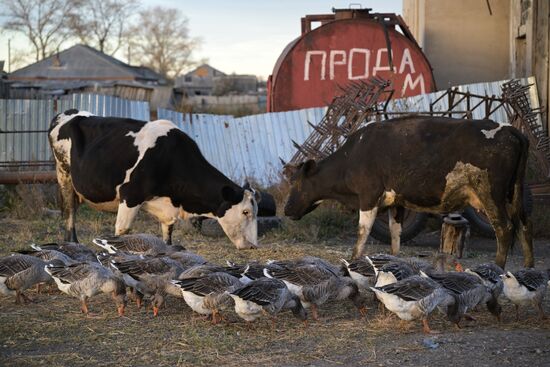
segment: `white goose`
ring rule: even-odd
[[[503,291],[505,296],[515,305],[516,313],[516,321],[519,320],[519,306],[522,305],[533,304],[538,311],[539,318],[544,320],[545,316],[542,306],[542,302],[548,286],[549,278],[548,271],[544,271],[532,269],[525,269],[515,272],[516,273],[507,272],[501,276],[503,283]]]
[[[415,275],[393,283],[380,287],[371,287],[371,289],[388,310],[396,314],[400,319],[408,321],[421,319],[423,323],[423,330],[426,334],[432,332],[429,325],[428,316],[436,307],[451,304],[455,302],[454,297],[445,289],[439,286],[439,284],[428,278]]]

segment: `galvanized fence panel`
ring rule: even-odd
[[[16,99],[0,100],[0,169],[14,169],[43,168],[52,169],[53,159],[47,136],[47,131],[51,121],[56,114],[72,108],[88,111],[100,116],[110,116],[125,117],[148,121],[150,117],[149,102],[125,100],[117,97],[93,94],[74,94],[57,99],[21,100]]]
[[[5,163],[14,161],[19,162],[24,166],[35,165],[39,162],[50,161],[52,158],[46,135],[47,126],[54,116],[53,104],[46,100],[0,100],[0,162]]]
[[[296,150],[292,142],[302,144],[313,130],[308,123],[318,124],[326,112],[326,108],[312,108],[302,110],[260,114],[236,118],[227,115],[185,114],[165,109],[157,110],[158,118],[172,121],[196,142],[207,160],[229,177],[237,182],[242,183],[245,179],[250,178],[263,185],[269,185],[279,181],[282,166],[280,158],[288,162]],[[46,131],[54,114],[72,108],[89,111],[97,115],[125,117],[148,121],[150,117],[148,102],[124,100],[116,97],[88,94],[76,94],[59,99],[55,102],[51,100],[0,100],[0,161],[47,161],[52,159],[46,133],[30,133],[30,131]],[[428,111],[431,103],[443,94],[442,91],[429,94],[391,101],[387,110],[398,112]],[[462,90],[481,95],[500,95],[503,81],[491,83],[480,83],[458,87]],[[448,101],[442,98],[435,106],[434,110],[448,110]],[[531,88],[531,99],[533,107],[539,107],[535,86]],[[503,109],[494,119],[500,122],[507,122],[507,117]],[[459,105],[457,109],[466,111],[466,105]],[[523,83],[533,83],[535,78],[529,78]],[[479,118],[484,117],[475,112],[474,117]]]
[[[318,124],[326,112],[326,108],[311,108],[302,110],[254,115],[237,118],[226,116],[186,114],[164,109],[157,110],[159,118],[171,120],[182,130],[195,140],[206,158],[216,167],[230,178],[241,183],[248,177],[263,185],[273,184],[279,181],[282,167],[281,159],[289,161],[296,150],[292,141],[302,144],[313,130],[308,123]],[[388,112],[426,112],[430,110],[430,105],[445,93],[443,91],[390,101]],[[500,96],[502,92],[501,87],[506,81],[481,83],[459,86],[459,90],[475,94]],[[449,101],[443,97],[433,105],[433,111],[445,111],[449,109]],[[491,117],[498,122],[509,122],[505,111],[502,107]],[[531,89],[531,99],[533,107],[539,107],[535,85]],[[453,109],[459,111],[466,111],[468,106],[464,100]],[[473,118],[484,118],[484,112],[476,109]],[[521,80],[525,84],[534,84],[534,78]],[[461,117],[457,113],[452,117]]]
[[[280,159],[289,160],[294,152],[293,140],[301,144],[313,130],[307,123],[318,124],[326,112],[326,108],[312,108],[303,110],[253,115],[237,118],[223,115],[185,114],[165,109],[158,109],[157,114],[159,119],[171,120],[194,140],[207,160],[222,172],[235,181],[241,183],[250,178],[263,185],[269,185],[279,180],[282,166]]]

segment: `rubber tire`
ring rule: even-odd
[[[495,238],[495,233],[493,228],[484,214],[471,207],[469,207],[464,210],[463,215],[469,222],[472,229],[475,233],[487,238]],[[523,196],[523,200],[525,209],[528,215],[531,215],[533,208],[533,198],[532,193],[530,189],[527,185],[524,185]]]
[[[426,213],[416,212],[411,210],[405,209],[404,220],[402,225],[401,242],[404,243],[411,240],[424,230],[428,216]],[[388,224],[388,215],[387,210],[385,210],[379,214],[376,219],[371,230],[370,236],[383,243],[391,244],[391,236]]]
[[[210,237],[224,237],[225,233],[216,219],[209,218],[202,220],[200,228],[200,232],[205,236]],[[270,217],[258,217],[258,237],[273,229],[281,227],[281,219],[275,215]]]

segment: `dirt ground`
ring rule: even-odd
[[[155,319],[150,310],[138,310],[130,303],[125,317],[117,318],[114,304],[107,295],[94,297],[89,304],[96,317],[86,318],[80,313],[78,300],[57,292],[37,294],[34,289],[28,293],[35,303],[19,306],[10,298],[0,296],[0,366],[93,366],[97,365],[142,366],[204,365],[253,366],[333,366],[337,365],[402,366],[503,366],[550,366],[550,320],[539,321],[533,308],[522,308],[520,322],[514,322],[513,306],[503,299],[503,322],[499,325],[484,309],[473,313],[478,321],[464,322],[459,330],[434,312],[430,326],[442,333],[427,336],[422,333],[420,322],[401,323],[395,316],[381,313],[374,304],[370,305],[367,317],[362,319],[350,302],[324,305],[320,310],[321,322],[311,321],[306,328],[288,313],[279,315],[275,327],[266,317],[248,326],[233,313],[226,313],[227,322],[215,325],[197,316],[179,299],[169,299],[166,307]],[[296,258],[307,254],[322,257],[336,263],[341,258],[350,258],[354,238],[350,236],[320,243],[298,242],[283,231],[276,231],[260,239],[262,246],[259,250],[236,250],[227,239],[212,239],[178,229],[174,232],[176,241],[213,262],[222,264],[226,259],[236,261]],[[0,218],[0,256],[30,244],[58,240],[61,236],[60,220],[55,216],[38,216],[33,219]],[[115,216],[91,212],[78,222],[78,228],[81,242],[89,244],[95,235],[112,232]],[[492,260],[494,255],[494,241],[474,237],[470,241],[467,253],[462,262],[467,266]],[[425,233],[403,247],[404,256],[430,256],[438,245],[438,232]],[[536,268],[550,268],[550,240],[536,241]],[[159,233],[157,226],[149,217],[139,216],[135,231]],[[508,260],[508,270],[520,269],[522,260],[517,248]],[[389,252],[389,245],[372,244],[368,246],[368,253]],[[550,295],[543,306],[550,315]]]

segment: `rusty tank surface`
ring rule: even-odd
[[[287,45],[277,61],[272,74],[268,80],[268,112],[278,112],[313,107],[327,106],[339,92],[339,86],[344,86],[351,81],[365,80],[372,76],[391,80],[395,92],[392,98],[402,98],[435,91],[435,84],[430,64],[400,16],[392,13],[371,13],[369,9],[333,9],[333,14],[315,15],[308,15],[302,18],[302,35]],[[319,27],[311,29],[314,22],[322,23]]]

